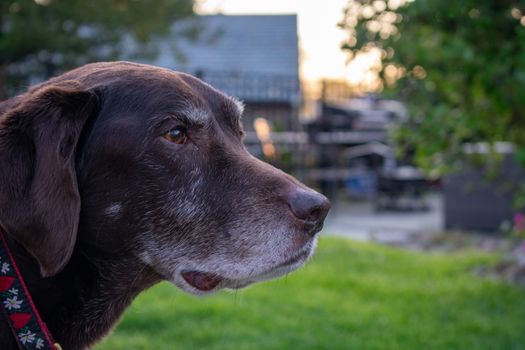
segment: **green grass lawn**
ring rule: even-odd
[[[466,251],[442,254],[414,252],[332,238],[322,238],[316,255],[303,269],[279,280],[263,283],[239,292],[221,292],[216,295],[200,298],[186,295],[167,283],[163,283],[140,295],[111,336],[98,346],[96,350],[141,349],[404,349],[463,349],[467,350],[482,349],[525,349],[525,290],[500,281],[477,277],[473,272],[476,266],[494,263],[498,256]]]

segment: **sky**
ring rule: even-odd
[[[347,36],[345,32],[337,27],[337,23],[344,17],[342,11],[348,0],[326,0],[322,1],[314,0],[201,0],[197,11],[202,14],[214,14],[218,13],[229,14],[298,14],[298,29],[301,57],[301,75],[304,80],[316,80],[324,78],[347,80],[351,82],[358,82],[362,77],[363,71],[362,67],[364,62],[354,62],[351,66],[347,64],[348,56],[339,48]]]

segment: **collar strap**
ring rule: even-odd
[[[0,298],[1,308],[4,313],[20,349],[23,350],[61,350],[60,345],[54,342],[52,337],[47,327],[40,317],[14,259],[6,240],[4,231],[0,227]]]

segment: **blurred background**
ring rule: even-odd
[[[16,95],[31,86],[84,63],[108,60],[127,60],[152,64],[192,74],[246,103],[244,120],[247,148],[252,154],[290,173],[330,197],[333,206],[321,238],[319,250],[307,267],[283,280],[266,283],[235,294],[223,293],[200,301],[184,295],[163,284],[139,297],[118,328],[99,349],[412,349],[525,349],[525,0],[446,1],[440,0],[248,0],[68,0],[1,0],[0,5],[0,101]]]

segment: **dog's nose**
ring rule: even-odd
[[[308,234],[313,236],[321,230],[323,222],[331,206],[327,198],[321,194],[314,191],[309,191],[301,189],[293,192],[288,199],[289,206],[292,212],[296,217],[304,222],[305,229]]]

